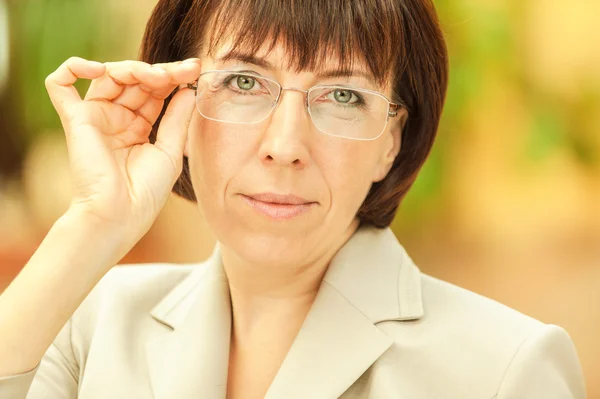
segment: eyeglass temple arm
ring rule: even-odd
[[[410,115],[411,111],[407,105],[402,101],[399,101],[396,103],[389,102],[389,106],[388,117],[396,117],[401,109],[405,109]]]
[[[398,111],[402,108],[405,107],[401,104],[393,103],[389,103],[389,107],[388,116],[391,117],[395,117],[398,115]]]

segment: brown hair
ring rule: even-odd
[[[400,202],[414,182],[433,145],[445,98],[448,76],[447,49],[432,0],[300,0],[284,2],[273,0],[159,0],[148,22],[140,53],[140,59],[148,63],[170,62],[198,56],[204,48],[210,55],[225,38],[233,38],[232,49],[255,53],[265,44],[265,38],[270,38],[271,49],[279,42],[283,43],[289,58],[289,69],[316,71],[329,54],[336,54],[341,70],[351,70],[353,61],[357,59],[365,62],[374,78],[382,84],[392,77],[393,101],[404,104],[410,113],[402,133],[402,147],[388,175],[381,181],[373,184],[357,215],[361,223],[383,228],[391,224]],[[174,187],[173,192],[191,201],[196,201],[191,182],[188,160],[184,158],[183,172]],[[154,126],[149,139],[154,142],[158,125],[170,100],[166,99],[163,111]]]

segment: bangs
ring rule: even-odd
[[[308,71],[319,73],[333,64],[343,74],[350,75],[358,62],[366,66],[374,81],[383,86],[400,66],[398,60],[405,60],[405,39],[402,28],[402,16],[397,4],[390,0],[300,0],[283,2],[274,0],[219,0],[216,5],[204,36],[207,54],[214,57],[215,51],[227,41],[231,43],[230,51],[224,59],[246,54],[255,55],[264,47],[269,54],[279,42],[287,53],[287,69],[297,72]]]

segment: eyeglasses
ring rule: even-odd
[[[264,121],[279,103],[283,90],[297,91],[305,93],[307,109],[313,123],[318,130],[328,135],[356,140],[375,140],[383,133],[389,119],[398,115],[398,111],[403,105],[390,102],[386,96],[375,91],[339,85],[316,85],[307,90],[289,87],[282,87],[278,82],[254,73],[229,70],[215,70],[202,73],[195,84],[188,84],[189,88],[196,91],[196,108],[204,118],[225,123],[242,124],[255,124]]]

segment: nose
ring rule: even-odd
[[[270,118],[262,139],[259,151],[259,157],[264,164],[275,164],[281,166],[292,166],[299,169],[306,167],[310,159],[308,143],[311,126],[311,121],[306,109],[306,93],[298,89],[287,89],[282,91],[281,97],[277,106]]]

